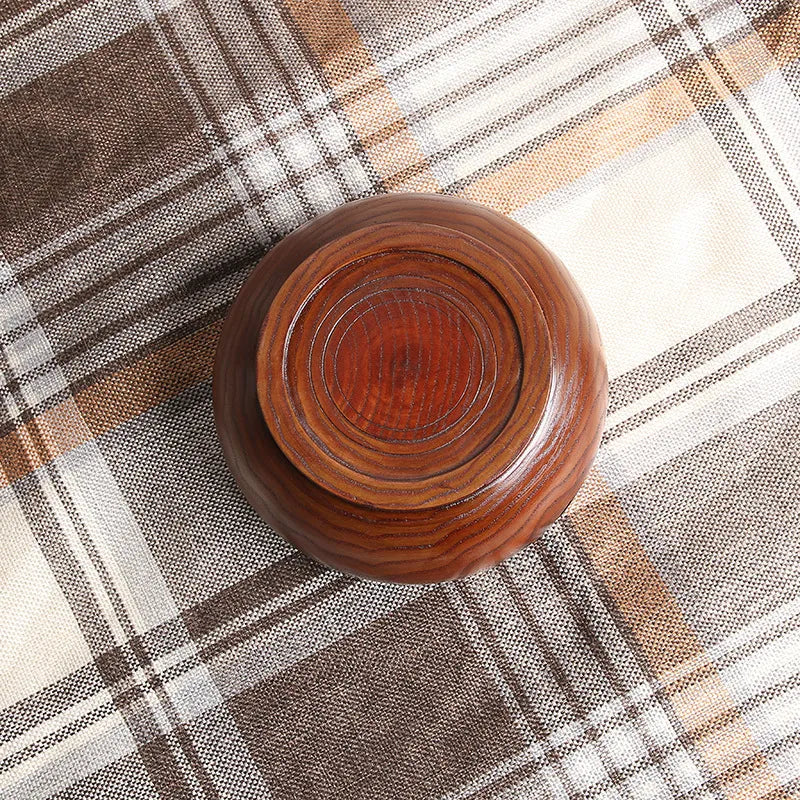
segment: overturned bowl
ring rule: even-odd
[[[213,384],[215,419],[226,460],[244,495],[266,521],[296,547],[328,565],[360,576],[399,582],[435,582],[459,577],[496,563],[526,545],[561,514],[580,487],[597,449],[606,410],[606,369],[596,323],[576,285],[558,259],[520,225],[482,206],[446,196],[398,193],[346,204],[296,230],[261,259],[228,312],[217,350]]]

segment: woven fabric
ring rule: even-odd
[[[747,0],[4,0],[0,18],[0,794],[6,800],[45,798],[355,798],[363,800],[501,798],[710,798],[783,800],[800,795],[800,32],[800,4]],[[560,255],[580,284],[598,316],[610,366],[610,413],[596,466],[568,512],[536,543],[488,573],[440,586],[396,587],[349,578],[306,560],[253,514],[227,472],[213,428],[210,372],[224,311],[261,253],[298,225],[350,199],[403,190],[446,192],[482,202],[520,221]]]

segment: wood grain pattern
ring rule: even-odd
[[[402,582],[430,582],[456,578],[497,562],[529,542],[562,512],[581,484],[596,451],[606,408],[607,376],[596,323],[575,284],[558,260],[525,230],[512,221],[476,204],[437,195],[399,194],[350,203],[294,232],[265,256],[242,289],[226,319],[216,357],[214,379],[215,418],[226,459],[245,496],[266,521],[300,549],[331,566],[363,576]]]

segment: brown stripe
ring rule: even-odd
[[[186,301],[191,297],[251,266],[264,253],[258,245],[226,261],[215,262],[212,268],[195,275],[184,283],[177,283],[167,291],[148,302],[140,304],[129,313],[116,317],[112,322],[97,328],[79,340],[61,349],[54,349],[53,359],[66,368],[73,360],[78,359],[94,346],[105,343],[116,334],[129,329],[140,322],[165,310],[177,301]],[[229,304],[229,299],[223,299],[220,303],[153,339],[148,340],[132,350],[121,352],[117,358],[71,381],[66,390],[76,393],[106,376],[115,373],[121,366],[120,362],[131,363],[206,326],[223,318]],[[7,387],[17,389],[27,381],[49,373],[52,369],[52,361],[48,361],[36,368],[7,380]],[[45,410],[39,405],[27,407],[17,419],[27,421]],[[16,329],[15,334],[28,326],[33,329],[39,326],[35,319]],[[0,435],[4,434],[10,425],[14,425],[13,421],[0,425]],[[32,414],[26,418],[27,411]]]
[[[326,169],[327,174],[334,178],[345,199],[354,199],[346,181],[336,169],[337,164],[329,146],[316,124],[312,114],[306,109],[305,99],[300,92],[292,74],[283,61],[266,32],[262,18],[249,0],[240,0],[240,5],[255,34],[260,46],[267,55],[271,65],[280,76],[282,85],[286,90],[299,114],[305,129],[316,145]]]
[[[266,631],[283,621],[297,617],[304,611],[322,603],[344,591],[355,583],[356,579],[346,575],[340,575],[310,594],[299,598],[285,606],[279,608],[265,617],[247,625],[243,628],[234,631],[222,639],[199,650],[198,655],[202,662],[207,664],[216,657],[248,641],[261,632]]]
[[[582,603],[577,602],[569,586],[546,542],[543,540],[539,553],[545,572],[562,599],[567,610],[587,645],[616,694],[622,709],[621,717],[631,722],[646,748],[650,761],[659,767],[659,773],[674,793],[680,794],[671,770],[663,768],[664,760],[671,751],[666,748],[663,743],[657,743],[647,725],[641,723],[641,709],[628,695],[628,690],[615,660],[603,646],[601,637],[596,630]],[[694,751],[691,741],[679,725],[675,725],[676,749],[678,745],[694,756]],[[672,716],[671,709],[662,692],[654,687],[653,696],[655,701],[668,717]],[[698,764],[702,773],[703,764]]]
[[[236,90],[257,123],[259,133],[270,146],[274,155],[288,178],[295,198],[301,206],[306,218],[314,217],[314,209],[302,182],[295,176],[292,164],[285,151],[282,140],[270,127],[269,121],[261,108],[257,95],[224,35],[220,30],[214,17],[211,6],[203,0],[198,0],[193,6],[199,14],[227,70],[228,75],[233,81]],[[277,68],[278,60],[270,64],[277,71],[280,78],[286,77],[285,70]],[[270,49],[266,51],[267,59],[273,61],[274,53]]]
[[[412,125],[422,122],[429,116],[469,97],[476,88],[485,89],[520,68],[536,60],[540,55],[552,53],[553,49],[573,40],[593,26],[605,23],[630,5],[628,0],[624,0],[587,17],[571,28],[566,29],[522,55],[482,74],[474,80],[441,96],[424,106],[417,108],[405,116],[405,124]],[[552,101],[596,78],[601,73],[613,67],[621,65],[638,54],[653,47],[654,41],[643,40],[614,55],[563,84],[529,101],[506,116],[493,120],[491,125],[478,131],[448,147],[427,156],[429,163],[438,163],[458,152],[465,145],[483,141],[487,135],[508,125],[523,120]],[[523,4],[505,10],[494,17],[383,73],[384,79],[421,67],[456,46],[484,35],[491,26],[508,21],[530,10]],[[733,0],[716,0],[695,15],[700,20],[736,4]],[[360,85],[340,98],[345,101],[370,93],[375,85],[371,82]],[[390,128],[373,133],[365,144],[377,143],[393,133]],[[680,35],[680,26],[672,25],[660,32],[659,39]],[[393,176],[395,180],[416,173],[417,167],[411,165],[403,173]],[[749,24],[723,40],[743,35],[753,27]]]
[[[725,97],[761,79],[768,71],[785,66],[800,56],[800,6],[791,6],[776,19],[771,19],[756,29],[756,33],[713,54],[725,71],[725,84],[721,96]],[[794,36],[786,36],[787,32],[793,32]]]
[[[603,445],[649,422],[668,410],[677,406],[698,395],[747,366],[795,341],[800,338],[800,325],[759,346],[677,391],[645,408],[605,431],[601,440]]]
[[[208,379],[211,374],[215,349],[222,323],[217,322],[121,370],[109,378],[93,385],[76,395],[75,402],[93,436],[97,436],[154,407],[201,381]]]
[[[219,593],[184,612],[183,619],[187,629],[195,641],[245,612],[259,607],[277,597],[285,594],[325,572],[325,568],[298,553],[289,556],[229,587]]]
[[[225,301],[201,314],[155,338],[144,342],[133,350],[120,352],[118,356],[106,361],[101,365],[69,382],[65,387],[47,397],[38,404],[26,407],[16,416],[0,425],[0,441],[7,434],[34,420],[46,412],[62,404],[65,400],[114,375],[120,370],[170,346],[212,324],[221,322],[229,306],[229,302]],[[53,368],[52,360],[24,375],[27,380],[50,374]],[[22,382],[18,376],[7,380],[7,385],[19,387]],[[56,353],[53,360],[64,365],[61,355]]]
[[[660,135],[691,116],[699,107],[719,101],[719,96],[709,84],[709,63],[707,59],[697,64],[683,66],[680,80],[674,75],[596,116],[508,165],[464,187],[460,194],[509,214],[552,191],[570,183],[587,173]],[[775,59],[755,59],[742,56],[765,50],[760,35],[753,33],[721,50],[717,56],[730,70],[739,90],[800,56],[800,36],[782,40]],[[792,21],[784,22],[792,11],[767,26],[793,25]],[[726,96],[731,93],[719,80],[718,90]],[[684,86],[691,88],[689,97]]]
[[[371,163],[367,157],[363,144],[350,124],[338,96],[331,92],[329,103],[315,112],[321,117],[332,111],[341,125],[351,150],[357,157],[373,187],[380,187],[381,183]],[[293,42],[303,56],[305,64],[323,86],[330,90],[326,75],[299,26],[284,2],[279,1],[275,4],[277,11]]]
[[[59,268],[64,260],[74,256],[105,237],[108,237],[134,222],[145,218],[147,214],[159,210],[175,200],[180,200],[212,179],[222,174],[222,168],[215,162],[200,167],[196,173],[192,173],[176,184],[155,195],[127,208],[117,216],[86,232],[73,232],[74,238],[47,255],[35,260],[15,273],[15,282],[23,282],[52,268]]]
[[[221,226],[239,218],[239,210],[234,206],[230,206],[203,220],[193,227],[184,230],[150,250],[119,266],[110,273],[100,276],[96,282],[87,285],[77,292],[67,296],[58,302],[43,309],[37,315],[38,324],[43,325],[73,310],[82,304],[146,266],[162,258],[172,254],[183,246],[194,243],[206,233],[214,231]]]
[[[612,68],[623,64],[640,53],[650,49],[658,42],[679,36],[682,26],[673,24],[661,29],[652,39],[640,41],[613,55],[577,76],[543,94],[529,100],[506,115],[493,119],[491,123],[470,133],[447,147],[427,154],[428,165],[438,164],[458,154],[463,148],[485,143],[486,137],[496,134],[509,126],[522,124],[542,108]],[[679,75],[694,64],[696,56],[692,56],[672,62],[669,67],[644,79],[573,117],[539,137],[539,144],[534,140],[519,148],[517,153],[509,153],[497,161],[504,164],[529,153],[543,141],[555,139],[562,131],[571,129],[605,109],[618,104],[624,98],[631,97],[656,84],[672,69]],[[451,183],[448,188],[454,190],[494,173],[498,164],[489,164],[468,178]],[[739,40],[752,32],[753,25],[748,23],[720,39],[715,45],[722,47]],[[412,125],[438,109],[439,99],[414,111],[406,117],[407,124]],[[508,62],[502,66],[485,74],[479,82],[489,85],[498,79],[513,62]],[[719,0],[701,11],[698,17],[704,17],[728,6],[728,0]],[[395,180],[415,174],[416,167],[410,166],[400,175],[392,176]],[[557,45],[560,35],[552,40]],[[456,89],[454,96],[462,91]]]
[[[138,747],[138,753],[150,779],[159,796],[165,800],[191,800],[194,796],[190,787],[186,782],[175,757],[170,747],[167,735],[161,735],[149,742]]]
[[[497,573],[516,609],[529,631],[535,644],[536,649],[541,653],[546,665],[564,696],[576,722],[583,728],[583,736],[587,742],[594,743],[598,755],[609,778],[614,785],[620,785],[626,777],[616,766],[604,742],[601,732],[594,723],[580,699],[570,678],[550,646],[547,638],[537,620],[536,615],[524,594],[511,576],[506,566],[502,564],[497,568]],[[648,747],[648,757],[656,764],[660,761]],[[667,773],[661,769],[662,778],[670,778]],[[672,780],[671,790],[677,789]]]
[[[42,466],[60,453],[66,452],[88,441],[92,436],[74,425],[75,415],[72,401],[65,401],[44,412],[37,418],[16,428],[0,439],[0,462],[3,472],[0,478],[0,487],[10,484]],[[47,443],[44,449],[39,446],[37,441],[40,437]]]
[[[555,189],[573,182],[588,172],[637,147],[691,116],[695,108],[674,77],[670,77],[659,84],[603,112],[505,167],[467,186],[460,192],[461,196],[486,204],[508,215]]]
[[[773,291],[741,309],[727,316],[615,378],[609,383],[609,415],[616,412],[686,372],[687,363],[698,366],[774,324],[784,320],[800,310],[800,283],[796,280]]]
[[[779,174],[795,203],[800,204],[800,194],[796,183],[790,173],[746,95],[738,91],[739,87],[748,85],[753,82],[747,68],[755,61],[769,61],[769,53],[762,48],[754,52],[736,52],[735,47],[727,48],[722,55],[717,55],[708,36],[696,15],[691,14],[684,0],[677,0],[679,8],[684,14],[695,37],[702,44],[704,52],[708,54],[710,68],[724,85],[726,91],[719,97],[735,96],[740,107],[743,111],[769,157],[770,162]],[[739,75],[739,65],[745,65],[745,70]]]
[[[250,252],[239,258],[227,262],[217,263],[209,270],[199,274],[183,284],[176,284],[171,290],[140,306],[128,314],[118,317],[112,322],[99,328],[63,350],[55,353],[56,360],[62,365],[68,364],[88,351],[95,345],[104,343],[114,335],[127,330],[138,323],[165,310],[178,301],[183,301],[253,264],[261,253],[260,248],[257,253]],[[223,317],[230,302],[224,299],[218,306],[214,306],[201,316],[192,318],[188,323],[195,330],[203,326],[204,322]],[[147,344],[134,350],[124,353],[123,357],[129,362],[137,359],[147,351]],[[83,385],[96,382],[97,377],[90,374]]]
[[[92,386],[114,375],[125,367],[137,363],[141,360],[174,345],[190,336],[194,335],[214,324],[221,326],[229,303],[223,301],[220,305],[214,306],[196,318],[192,318],[182,325],[146,342],[140,347],[133,351],[121,353],[119,357],[93,370],[86,375],[76,379],[69,384],[68,389],[74,395],[78,394]]]
[[[201,130],[210,129],[206,135],[207,142],[211,143],[220,155],[215,156],[216,160],[230,167],[238,179],[246,195],[246,199],[236,198],[246,215],[248,211],[256,212],[259,204],[259,198],[254,196],[254,188],[246,170],[238,162],[231,159],[229,141],[224,121],[216,108],[211,95],[206,91],[201,79],[194,68],[173,20],[168,14],[157,15],[155,23],[166,42],[166,50],[174,61],[176,69],[187,85],[189,90],[187,100],[193,107],[199,107],[199,116],[198,123]],[[257,218],[261,221],[261,216],[256,213]]]
[[[407,126],[401,111],[347,13],[338,0],[287,0],[287,5],[320,65],[333,91],[360,140],[365,143],[379,131],[391,131],[389,138],[381,138],[365,148],[369,158],[379,176],[393,176],[413,165],[423,165],[419,171],[407,180],[389,180],[386,188],[393,190],[436,192],[439,184],[426,164],[424,153]]]
[[[217,341],[222,322],[215,322],[173,344],[159,350],[83,390],[71,398],[48,410],[0,439],[0,462],[4,471],[0,477],[0,486],[9,484],[76,447],[165,401],[197,383],[210,378]],[[35,446],[39,436],[45,447]]]
[[[694,742],[697,751],[730,800],[742,800],[773,791],[776,797],[784,797],[780,783],[747,727],[715,666],[710,660],[679,606],[645,551],[619,501],[595,470],[590,475],[580,492],[570,516],[580,543],[618,611],[632,633],[651,671],[662,685],[676,715]],[[701,669],[700,677],[691,683],[677,681],[688,668]],[[711,719],[723,719],[728,723],[709,729]]]

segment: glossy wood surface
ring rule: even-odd
[[[576,286],[559,261],[525,229],[481,206],[444,196],[400,194],[347,204],[295,231],[263,257],[235,301],[224,324],[214,369],[215,420],[226,459],[245,496],[266,521],[301,550],[334,567],[367,577],[404,582],[433,582],[458,577],[495,563],[531,541],[564,510],[583,480],[597,449],[606,408],[606,372],[596,324]]]

